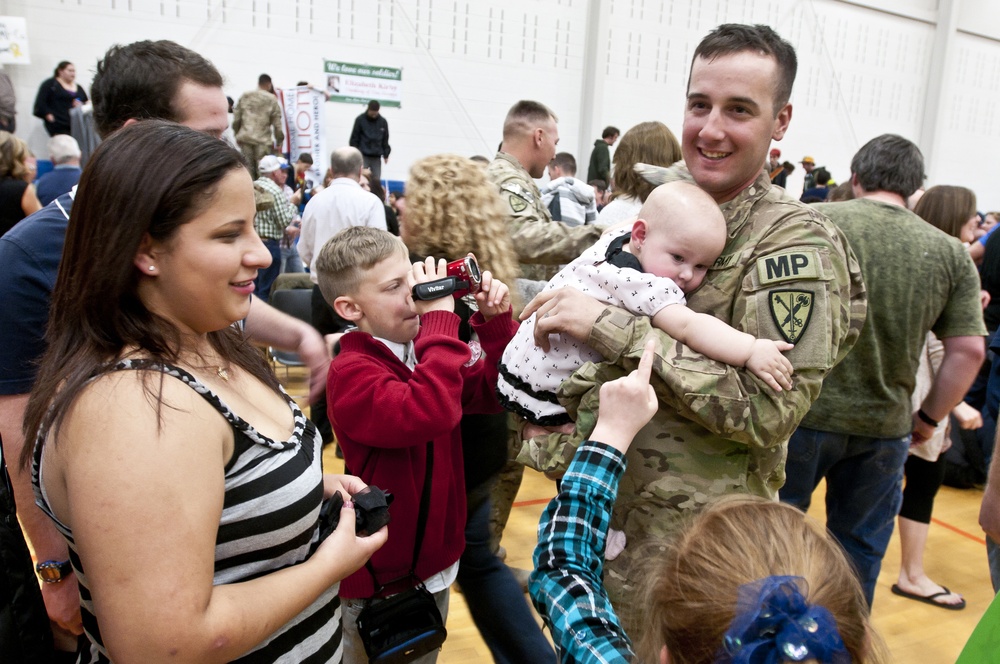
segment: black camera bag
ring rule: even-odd
[[[443,620],[433,596],[416,577],[415,569],[425,529],[430,499],[433,457],[433,442],[428,442],[427,447],[427,464],[419,511],[413,559],[408,577],[417,581],[415,586],[376,603],[367,602],[357,619],[357,628],[371,664],[405,664],[441,647],[447,635]],[[384,590],[384,586],[380,584],[369,561],[366,566],[373,578],[376,597]]]

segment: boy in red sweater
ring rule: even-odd
[[[447,615],[448,589],[455,578],[464,543],[466,509],[460,421],[463,413],[501,411],[495,395],[498,360],[518,327],[511,317],[508,287],[484,271],[481,291],[475,295],[479,311],[469,320],[480,342],[471,346],[458,339],[459,320],[451,296],[415,303],[410,292],[415,284],[446,277],[445,261],[410,264],[405,244],[388,232],[366,227],[352,227],[337,234],[323,248],[315,264],[320,290],[339,315],[359,328],[341,337],[340,352],[330,367],[327,395],[333,429],[350,471],[394,495],[388,541],[370,560],[378,583],[386,589],[376,597],[377,584],[366,567],[340,582],[345,664],[368,662],[355,622],[368,598],[383,598],[414,586],[419,579],[433,594],[444,619]],[[419,506],[426,474],[427,452],[433,446],[429,511],[413,578],[408,577],[414,554]],[[436,662],[436,651],[416,661]]]

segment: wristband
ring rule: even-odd
[[[934,427],[938,426],[939,422],[932,419],[921,407],[917,412],[917,417],[922,421],[930,426]]]

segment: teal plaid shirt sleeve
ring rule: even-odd
[[[534,553],[534,570],[531,574],[529,588],[533,604],[550,628],[562,663],[591,664],[632,662],[634,656],[629,639],[623,630],[604,589],[602,579],[605,547],[611,512],[626,462],[622,454],[607,444],[586,440],[577,451],[561,483],[561,492],[550,503],[542,515],[539,526],[539,541]]]

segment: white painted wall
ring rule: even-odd
[[[829,168],[838,182],[848,178],[850,158],[861,144],[881,132],[896,132],[920,142],[933,57],[939,0],[65,0],[0,0],[0,13],[27,17],[33,65],[7,67],[19,95],[18,133],[42,156],[47,135],[30,111],[37,86],[63,58],[76,63],[80,82],[89,90],[94,64],[111,44],[167,37],[201,52],[224,72],[227,94],[235,98],[255,85],[258,73],[268,72],[280,87],[305,79],[320,85],[323,58],[404,68],[404,107],[382,109],[391,127],[392,158],[383,173],[391,179],[405,179],[409,164],[425,155],[443,151],[491,155],[499,142],[503,116],[514,100],[531,97],[550,105],[560,117],[561,148],[573,152],[584,166],[603,125],[613,124],[624,130],[642,120],[662,120],[679,135],[690,53],[707,31],[721,22],[764,22],[795,44],[800,60],[791,128],[780,146],[784,158],[797,162],[807,153]],[[981,208],[1000,208],[1000,188],[996,188],[989,159],[1000,147],[1000,11],[995,0],[941,0],[940,4],[957,3],[957,31],[951,36],[952,56],[941,106],[934,163],[928,165],[929,183],[963,184],[977,190]],[[329,146],[346,143],[353,120],[363,107],[328,103]],[[584,58],[590,17],[597,18],[594,71],[592,76]],[[799,191],[801,168],[790,178],[790,190]],[[596,92],[593,108],[580,108],[588,92]]]

